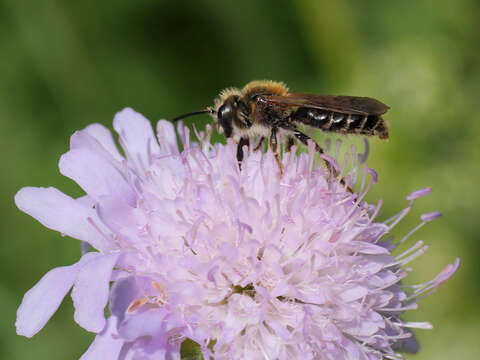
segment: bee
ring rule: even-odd
[[[207,113],[211,115],[219,132],[224,134],[226,138],[232,138],[237,144],[237,159],[240,165],[244,157],[243,149],[245,145],[249,146],[250,137],[260,137],[260,141],[255,150],[260,148],[265,139],[269,139],[269,145],[279,166],[280,174],[283,174],[283,166],[279,152],[279,137],[285,138],[287,151],[298,141],[307,146],[309,140],[313,141],[317,152],[323,155],[324,149],[298,128],[303,124],[327,132],[342,134],[353,134],[369,136],[376,136],[382,139],[388,139],[388,124],[381,116],[390,108],[381,102],[372,98],[364,97],[323,95],[291,92],[284,83],[267,80],[249,82],[243,89],[229,88],[222,91],[214,101],[214,106],[202,110],[189,113],[176,117],[173,122],[190,116]],[[323,166],[329,169],[330,173],[337,175],[324,159]],[[343,184],[345,180],[339,179]]]

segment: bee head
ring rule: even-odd
[[[241,99],[239,95],[235,94],[223,98],[223,101],[217,101],[215,106],[216,110],[213,116],[216,120],[219,131],[224,133],[225,137],[230,138],[236,129],[243,129],[251,127],[252,125],[248,118],[250,112],[247,106]]]
[[[230,88],[225,90],[215,99],[215,103],[213,107],[208,107],[207,109],[185,114],[173,119],[175,121],[194,115],[206,113],[210,114],[214,120],[219,132],[224,134],[228,139],[234,135],[236,129],[243,129],[251,127],[252,125],[248,118],[250,111],[246,105],[242,100],[240,91],[234,88]]]

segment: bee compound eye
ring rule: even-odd
[[[234,112],[232,106],[229,104],[224,104],[219,108],[218,113],[218,121],[220,126],[221,126],[226,137],[231,137],[233,131],[232,120],[233,122]]]
[[[225,104],[221,106],[218,111],[218,115],[219,119],[224,119],[232,116],[233,112],[232,106],[229,104]]]

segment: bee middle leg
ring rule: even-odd
[[[262,146],[265,139],[265,138],[266,137],[262,136],[259,141],[255,148],[254,147],[254,152],[259,150]]]
[[[243,147],[246,146],[244,145],[249,146],[250,142],[248,137],[246,138],[242,137],[244,138],[240,138],[240,140],[238,144],[237,145],[237,151],[236,156],[240,170],[241,170],[241,166],[244,156]]]
[[[278,151],[278,144],[277,131],[278,131],[276,127],[273,127],[271,132],[270,139],[270,147],[274,155],[280,171],[280,176],[282,176],[284,171],[283,163],[282,163],[280,155]]]

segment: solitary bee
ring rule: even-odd
[[[237,144],[237,159],[241,165],[243,157],[243,147],[249,144],[250,137],[255,136],[260,137],[259,148],[265,139],[269,138],[269,143],[282,175],[283,167],[279,153],[279,135],[283,135],[287,140],[286,146],[288,151],[297,139],[306,146],[311,138],[298,129],[298,125],[307,125],[328,132],[344,134],[373,135],[383,139],[388,139],[388,126],[386,121],[381,117],[390,107],[377,100],[365,97],[337,96],[290,92],[285,84],[267,80],[250,82],[242,89],[230,88],[224,89],[215,100],[213,107],[208,107],[204,110],[184,114],[174,119],[176,121],[194,115],[205,113],[210,114],[213,118],[218,130],[228,138],[232,137]],[[316,149],[320,154],[325,153],[323,149],[315,143]],[[329,170],[336,176],[335,170]],[[325,162],[324,167],[330,168]],[[343,179],[339,180],[344,183]]]

